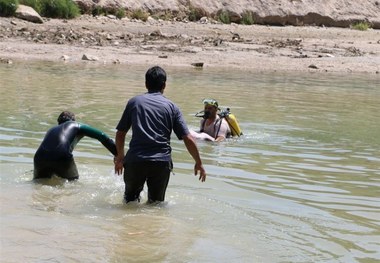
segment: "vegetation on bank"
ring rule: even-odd
[[[19,4],[20,4],[32,7],[39,14],[44,17],[57,18],[62,18],[69,19],[77,17],[81,14],[80,10],[77,4],[71,0],[0,0],[0,16],[13,16]]]
[[[242,14],[242,19],[241,23],[247,25],[253,25],[254,23],[253,14],[251,12],[247,11]]]
[[[18,2],[14,0],[0,0],[0,16],[13,16],[18,6]]]
[[[86,13],[91,14],[94,16],[99,16],[114,15],[119,19],[121,19],[127,16],[126,10],[122,8],[108,10],[99,6],[95,6],[92,10],[82,10],[82,13]]]
[[[220,12],[218,16],[218,21],[219,21],[225,24],[230,24],[231,22],[230,16],[228,12],[228,11],[223,10],[223,11]]]
[[[149,13],[144,11],[145,10],[138,9],[134,11],[133,11],[131,15],[132,20],[133,19],[136,19],[144,21],[148,21],[147,20],[150,15]]]
[[[190,22],[191,21],[199,21],[204,15],[200,10],[196,8],[191,5],[190,4],[187,15]]]
[[[155,19],[179,21],[198,21],[205,16],[225,24],[235,23],[247,25],[251,25],[255,23],[253,12],[247,11],[242,14],[231,13],[227,10],[221,10],[213,16],[211,17],[202,10],[191,5],[184,11],[160,11],[153,14],[152,13],[142,9],[132,10],[127,10],[123,8],[114,9],[114,8],[107,9],[97,5],[85,10],[85,7],[80,8],[74,0],[0,0],[0,16],[14,16],[19,4],[30,6],[43,17],[54,18],[60,18],[69,19],[77,17],[81,14],[91,14],[94,16],[109,15],[113,15],[120,19],[127,17],[138,20],[147,21],[148,17],[150,16]],[[367,22],[360,21],[350,25],[350,28],[363,31],[368,30],[372,26]]]
[[[202,17],[207,16],[203,11],[192,6],[189,6],[188,10],[182,13],[170,12],[162,12],[154,14],[151,14],[147,11],[141,9],[133,10],[126,10],[122,8],[114,9],[106,9],[100,6],[95,6],[89,10],[80,9],[76,3],[72,0],[0,0],[0,16],[14,16],[16,10],[19,4],[30,6],[43,17],[71,19],[85,13],[95,16],[106,15],[114,15],[120,19],[127,17],[144,21],[147,21],[148,17],[151,16],[156,19],[170,20],[175,19],[193,21],[199,21]],[[231,15],[228,11],[224,10],[215,15],[214,19],[222,23],[229,24],[232,22]],[[249,25],[254,24],[252,13],[248,12],[244,12],[238,22],[235,19],[233,22]]]
[[[370,28],[370,24],[366,22],[358,22],[356,23],[352,25],[351,24],[351,28],[362,31],[365,31],[369,29]]]

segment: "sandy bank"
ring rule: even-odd
[[[0,18],[0,59],[4,64],[11,60],[16,64],[25,60],[65,61],[65,63],[106,63],[150,65],[155,64],[188,67],[197,62],[204,62],[204,67],[221,68],[233,68],[258,71],[345,72],[378,74],[380,70],[380,30],[359,31],[351,29],[315,27],[273,27],[254,25],[221,24],[193,22],[186,23],[150,20],[146,22],[114,19],[102,17],[83,16],[77,19],[67,21],[52,19],[42,24],[35,24],[14,18]],[[98,57],[97,61],[82,61],[82,54]]]

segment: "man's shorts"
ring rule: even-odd
[[[150,203],[158,201],[164,201],[166,189],[169,181],[171,171],[173,166],[171,161],[167,162],[157,161],[144,161],[140,162],[130,162],[124,163],[124,173],[125,191],[124,198],[126,202],[140,200],[140,193],[143,189],[145,182],[147,183],[148,193],[148,202]]]

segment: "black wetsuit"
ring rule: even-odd
[[[45,178],[49,178],[54,174],[60,177],[69,179],[70,180],[77,179],[79,175],[74,161],[72,152],[77,143],[85,136],[97,139],[114,155],[116,155],[116,147],[114,142],[105,133],[90,126],[73,121],[68,121],[50,129],[45,136],[45,137],[37,151],[34,157],[34,179]]]

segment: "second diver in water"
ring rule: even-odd
[[[204,105],[204,113],[203,118],[200,123],[200,132],[191,131],[191,135],[196,139],[200,139],[219,142],[224,140],[230,136],[231,136],[231,131],[228,123],[225,118],[221,118],[218,114],[219,109],[218,102],[213,99],[206,99],[203,101]]]

